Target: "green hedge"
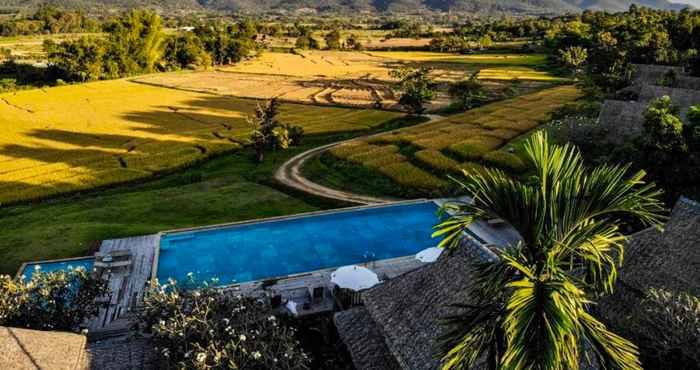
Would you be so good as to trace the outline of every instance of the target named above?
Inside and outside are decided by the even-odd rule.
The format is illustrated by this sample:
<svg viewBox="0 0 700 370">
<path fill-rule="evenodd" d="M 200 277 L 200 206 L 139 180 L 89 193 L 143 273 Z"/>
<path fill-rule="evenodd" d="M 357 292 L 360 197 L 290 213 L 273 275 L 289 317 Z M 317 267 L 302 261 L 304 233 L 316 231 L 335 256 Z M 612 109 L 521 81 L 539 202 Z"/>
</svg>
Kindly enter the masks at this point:
<svg viewBox="0 0 700 370">
<path fill-rule="evenodd" d="M 422 163 L 438 171 L 445 172 L 450 172 L 458 170 L 459 166 L 459 163 L 441 153 L 440 151 L 436 150 L 429 149 L 425 149 L 415 153 L 415 158 Z"/>
<path fill-rule="evenodd" d="M 450 151 L 464 159 L 471 160 L 477 160 L 487 153 L 496 149 L 503 145 L 504 141 L 498 138 L 490 136 L 478 136 L 448 146 Z"/>
<path fill-rule="evenodd" d="M 346 159 L 352 162 L 358 163 L 362 163 L 374 160 L 385 155 L 396 153 L 400 150 L 396 145 L 387 145 L 385 146 L 372 146 L 367 150 L 357 154 L 350 155 Z"/>
<path fill-rule="evenodd" d="M 503 151 L 494 151 L 488 153 L 483 156 L 483 159 L 486 164 L 490 165 L 506 170 L 518 173 L 524 172 L 527 168 L 526 163 L 518 156 L 514 154 Z"/>
<path fill-rule="evenodd" d="M 389 177 L 398 184 L 428 190 L 438 190 L 443 188 L 446 186 L 446 182 L 415 166 L 408 162 L 401 162 L 380 167 L 378 170 L 385 175 Z"/>
<path fill-rule="evenodd" d="M 363 141 L 358 140 L 336 146 L 330 149 L 329 152 L 334 156 L 341 159 L 344 159 L 350 156 L 371 150 L 373 148 L 377 148 L 377 146 L 371 145 Z"/>
<path fill-rule="evenodd" d="M 406 161 L 407 158 L 403 155 L 398 153 L 391 153 L 393 154 L 379 156 L 378 158 L 373 159 L 363 162 L 364 166 L 372 168 L 378 168 L 390 164 L 402 162 Z"/>
</svg>

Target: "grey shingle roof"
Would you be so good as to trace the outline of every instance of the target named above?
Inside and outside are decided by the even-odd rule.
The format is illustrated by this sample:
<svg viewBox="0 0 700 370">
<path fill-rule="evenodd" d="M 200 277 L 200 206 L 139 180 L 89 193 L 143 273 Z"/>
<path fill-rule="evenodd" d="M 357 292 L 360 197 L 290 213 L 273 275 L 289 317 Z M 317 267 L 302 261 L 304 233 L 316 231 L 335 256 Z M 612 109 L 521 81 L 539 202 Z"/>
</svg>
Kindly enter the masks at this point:
<svg viewBox="0 0 700 370">
<path fill-rule="evenodd" d="M 390 353 L 384 341 L 384 337 L 370 316 L 365 307 L 358 307 L 337 313 L 334 317 L 334 321 L 342 340 L 347 346 L 356 369 L 361 370 L 399 370 L 400 368 L 393 356 Z"/>
</svg>

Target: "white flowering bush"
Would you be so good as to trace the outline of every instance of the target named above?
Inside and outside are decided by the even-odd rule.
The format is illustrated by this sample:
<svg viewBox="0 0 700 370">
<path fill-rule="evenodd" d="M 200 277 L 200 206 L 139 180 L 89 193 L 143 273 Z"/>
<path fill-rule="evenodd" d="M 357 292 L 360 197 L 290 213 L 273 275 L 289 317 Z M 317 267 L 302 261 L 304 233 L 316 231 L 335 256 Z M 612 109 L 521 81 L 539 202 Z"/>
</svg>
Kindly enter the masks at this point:
<svg viewBox="0 0 700 370">
<path fill-rule="evenodd" d="M 145 297 L 141 321 L 147 331 L 151 332 L 154 346 L 161 368 L 176 369 L 308 369 L 309 358 L 300 348 L 294 328 L 287 324 L 284 318 L 275 317 L 267 303 L 255 299 L 237 296 L 231 293 L 205 286 L 195 290 L 182 288 L 171 281 L 167 284 L 153 287 Z"/>
<path fill-rule="evenodd" d="M 109 291 L 106 282 L 93 276 L 83 268 L 45 273 L 35 270 L 30 281 L 26 281 L 22 278 L 13 278 L 7 275 L 0 275 L 0 325 L 42 330 L 77 331 L 85 320 L 97 315 L 103 304 L 95 300 Z"/>
</svg>

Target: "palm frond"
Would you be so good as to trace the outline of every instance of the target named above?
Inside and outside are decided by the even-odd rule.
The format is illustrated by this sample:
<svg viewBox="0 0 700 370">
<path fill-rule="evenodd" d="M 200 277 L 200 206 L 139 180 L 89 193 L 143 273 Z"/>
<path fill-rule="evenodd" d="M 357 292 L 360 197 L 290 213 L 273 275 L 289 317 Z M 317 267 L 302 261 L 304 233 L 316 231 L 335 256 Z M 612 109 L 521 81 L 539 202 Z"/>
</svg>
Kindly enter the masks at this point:
<svg viewBox="0 0 700 370">
<path fill-rule="evenodd" d="M 518 264 L 513 261 L 508 262 L 523 273 L 523 277 L 508 284 L 512 291 L 506 306 L 505 329 L 507 341 L 507 347 L 501 362 L 502 366 L 507 369 L 577 369 L 579 356 L 577 344 L 580 328 L 578 315 L 586 301 L 584 292 L 574 285 L 554 268 L 543 274 L 538 274 L 530 268 Z"/>
<path fill-rule="evenodd" d="M 629 341 L 608 330 L 605 325 L 587 312 L 582 311 L 580 315 L 581 328 L 582 336 L 593 349 L 601 366 L 607 369 L 616 369 L 635 370 L 642 369 L 641 364 L 638 358 L 639 353 L 637 347 Z"/>
<path fill-rule="evenodd" d="M 480 305 L 455 305 L 451 307 L 459 312 L 442 319 L 442 324 L 447 329 L 438 342 L 438 355 L 441 359 L 443 370 L 464 370 L 469 369 L 485 355 L 483 359 L 492 368 L 496 368 L 502 347 L 497 343 L 503 343 L 502 334 L 500 330 L 500 305 L 494 304 L 484 304 Z"/>
</svg>

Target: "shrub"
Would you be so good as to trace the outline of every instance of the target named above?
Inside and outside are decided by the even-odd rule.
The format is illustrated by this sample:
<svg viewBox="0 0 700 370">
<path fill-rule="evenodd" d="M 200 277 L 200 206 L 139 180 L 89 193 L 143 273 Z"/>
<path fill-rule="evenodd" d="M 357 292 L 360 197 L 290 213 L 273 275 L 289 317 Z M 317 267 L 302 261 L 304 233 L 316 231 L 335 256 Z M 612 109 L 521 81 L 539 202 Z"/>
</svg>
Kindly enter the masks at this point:
<svg viewBox="0 0 700 370">
<path fill-rule="evenodd" d="M 196 290 L 191 290 L 178 286 L 172 282 L 161 286 L 155 286 L 149 291 L 144 300 L 144 308 L 140 318 L 144 327 L 152 332 L 152 339 L 157 359 L 160 363 L 160 368 L 173 369 L 308 369 L 309 358 L 298 346 L 295 331 L 285 320 L 274 315 L 269 305 L 261 300 L 238 296 L 231 293 L 206 286 Z"/>
<path fill-rule="evenodd" d="M 450 145 L 449 150 L 462 158 L 472 160 L 481 158 L 485 154 L 500 147 L 503 143 L 503 140 L 494 137 L 486 136 L 478 136 Z"/>
<path fill-rule="evenodd" d="M 459 163 L 446 156 L 439 151 L 435 150 L 427 149 L 426 150 L 422 150 L 415 153 L 415 158 L 419 161 L 439 171 L 446 172 L 454 171 L 458 169 Z"/>
<path fill-rule="evenodd" d="M 430 190 L 437 190 L 442 188 L 446 185 L 445 181 L 435 177 L 429 173 L 424 171 L 408 162 L 400 162 L 383 166 L 378 169 L 379 171 L 393 180 L 398 184 L 421 189 Z"/>
<path fill-rule="evenodd" d="M 35 270 L 30 281 L 25 282 L 23 278 L 12 278 L 6 275 L 0 275 L 0 325 L 42 330 L 77 331 L 84 321 L 97 315 L 103 304 L 97 303 L 95 299 L 108 293 L 107 283 L 103 280 L 95 277 L 89 272 L 81 268 L 47 273 Z"/>
<path fill-rule="evenodd" d="M 483 160 L 488 164 L 502 169 L 511 171 L 516 173 L 520 173 L 525 171 L 527 167 L 524 161 L 518 156 L 514 154 L 498 150 L 500 151 L 494 151 L 487 153 L 483 156 Z"/>
<path fill-rule="evenodd" d="M 390 164 L 406 161 L 406 157 L 398 153 L 393 153 L 395 154 L 384 155 L 374 159 L 366 161 L 363 164 L 364 166 L 372 168 L 378 168 Z"/>
</svg>

